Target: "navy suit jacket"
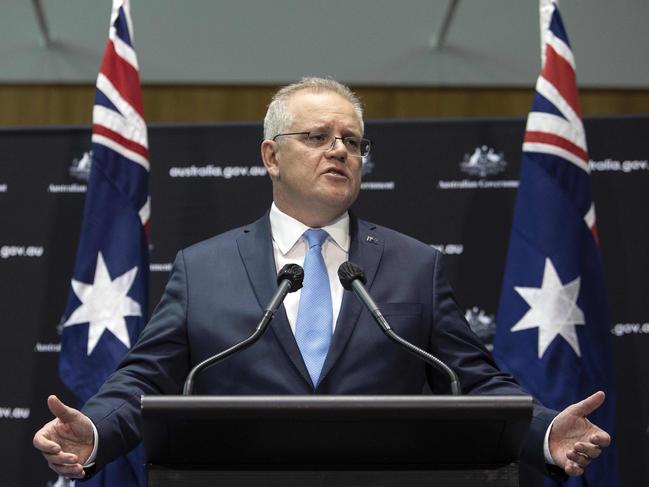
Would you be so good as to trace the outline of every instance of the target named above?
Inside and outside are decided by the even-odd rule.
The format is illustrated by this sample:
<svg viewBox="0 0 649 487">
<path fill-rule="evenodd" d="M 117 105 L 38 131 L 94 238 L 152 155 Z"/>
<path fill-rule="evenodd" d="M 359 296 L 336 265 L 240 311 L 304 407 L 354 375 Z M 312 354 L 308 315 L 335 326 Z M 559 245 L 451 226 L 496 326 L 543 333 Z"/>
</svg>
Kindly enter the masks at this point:
<svg viewBox="0 0 649 487">
<path fill-rule="evenodd" d="M 277 287 L 269 218 L 267 214 L 256 222 L 209 239 L 179 252 L 163 296 L 141 336 L 118 369 L 83 409 L 97 427 L 99 435 L 98 468 L 132 448 L 141 440 L 140 395 L 145 394 L 179 394 L 190 367 L 244 339 L 253 332 L 264 309 Z M 195 381 L 196 394 L 239 395 L 264 394 L 374 394 L 421 394 L 427 381 L 432 392 L 448 392 L 448 380 L 386 338 L 353 293 L 346 291 L 319 383 L 314 389 L 283 308 L 278 311 L 265 335 L 251 347 L 203 371 Z M 457 372 L 464 394 L 508 395 L 524 393 L 511 377 L 499 371 L 489 354 L 464 320 L 444 271 L 441 254 L 430 246 L 392 230 L 351 217 L 350 226 L 351 238 L 349 260 L 361 266 L 366 274 L 368 289 L 395 331 L 404 338 L 439 357 Z M 537 405 L 522 457 L 542 470 L 544 466 L 542 443 L 546 429 L 556 413 Z"/>
</svg>

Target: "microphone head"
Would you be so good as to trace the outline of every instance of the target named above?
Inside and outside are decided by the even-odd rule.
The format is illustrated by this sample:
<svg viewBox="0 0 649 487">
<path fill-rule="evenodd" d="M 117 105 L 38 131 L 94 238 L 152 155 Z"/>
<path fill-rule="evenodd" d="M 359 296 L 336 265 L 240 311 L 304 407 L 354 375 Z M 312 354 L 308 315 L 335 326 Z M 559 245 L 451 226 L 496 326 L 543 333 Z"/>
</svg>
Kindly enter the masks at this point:
<svg viewBox="0 0 649 487">
<path fill-rule="evenodd" d="M 338 275 L 341 283 L 343 287 L 347 290 L 352 290 L 352 282 L 357 279 L 361 281 L 364 285 L 366 283 L 366 279 L 364 273 L 361 267 L 351 262 L 347 261 L 340 265 L 338 271 Z"/>
<path fill-rule="evenodd" d="M 277 281 L 278 285 L 284 280 L 290 280 L 290 285 L 289 292 L 294 292 L 302 288 L 303 283 L 304 273 L 303 269 L 300 265 L 296 264 L 287 264 L 282 267 L 278 274 Z"/>
</svg>

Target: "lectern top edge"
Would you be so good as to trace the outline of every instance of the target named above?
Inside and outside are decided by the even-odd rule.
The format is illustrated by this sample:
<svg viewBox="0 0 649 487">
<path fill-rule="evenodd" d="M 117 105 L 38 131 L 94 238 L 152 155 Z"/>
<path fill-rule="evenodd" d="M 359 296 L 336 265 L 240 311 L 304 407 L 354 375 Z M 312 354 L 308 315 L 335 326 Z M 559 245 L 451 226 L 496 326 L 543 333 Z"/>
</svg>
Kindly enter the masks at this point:
<svg viewBox="0 0 649 487">
<path fill-rule="evenodd" d="M 438 409 L 483 409 L 496 408 L 501 411 L 509 409 L 516 410 L 526 409 L 532 406 L 532 397 L 527 395 L 505 396 L 450 396 L 437 395 L 433 396 L 365 396 L 328 395 L 316 396 L 247 396 L 188 396 L 172 395 L 156 396 L 142 395 L 141 400 L 141 407 L 150 411 L 172 409 L 208 409 L 253 408 L 263 407 L 267 409 L 303 408 L 313 409 L 324 408 L 336 410 L 341 409 L 397 409 L 405 407 L 411 410 L 426 409 L 432 406 Z"/>
</svg>

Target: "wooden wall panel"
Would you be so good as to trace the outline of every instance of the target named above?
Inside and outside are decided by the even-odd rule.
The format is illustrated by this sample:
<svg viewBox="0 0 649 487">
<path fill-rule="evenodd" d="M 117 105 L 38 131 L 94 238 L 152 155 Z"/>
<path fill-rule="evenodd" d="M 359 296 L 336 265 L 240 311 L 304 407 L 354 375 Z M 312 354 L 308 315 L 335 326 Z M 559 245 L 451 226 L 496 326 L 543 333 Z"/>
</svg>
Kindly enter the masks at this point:
<svg viewBox="0 0 649 487">
<path fill-rule="evenodd" d="M 474 117 L 526 116 L 531 104 L 532 90 L 519 88 L 462 88 L 354 87 L 365 103 L 366 118 Z M 176 86 L 151 85 L 142 87 L 147 122 L 180 123 L 260 120 L 263 116 L 268 102 L 276 86 Z M 93 85 L 0 85 L 0 125 L 5 127 L 53 125 L 90 125 L 94 90 Z M 584 115 L 649 114 L 649 90 L 614 90 L 586 89 L 581 91 L 581 102 Z"/>
</svg>

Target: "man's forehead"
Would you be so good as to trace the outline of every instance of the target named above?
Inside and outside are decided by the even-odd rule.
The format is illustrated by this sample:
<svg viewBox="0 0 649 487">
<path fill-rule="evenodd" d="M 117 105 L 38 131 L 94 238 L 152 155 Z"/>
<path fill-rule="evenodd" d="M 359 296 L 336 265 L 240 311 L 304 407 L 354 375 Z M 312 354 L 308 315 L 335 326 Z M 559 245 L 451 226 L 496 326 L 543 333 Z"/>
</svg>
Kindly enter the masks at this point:
<svg viewBox="0 0 649 487">
<path fill-rule="evenodd" d="M 332 91 L 313 91 L 304 89 L 292 94 L 287 101 L 287 106 L 293 118 L 293 122 L 309 122 L 318 123 L 343 122 L 357 126 L 360 130 L 360 123 L 358 115 L 352 103 L 344 97 L 337 93 Z"/>
</svg>

